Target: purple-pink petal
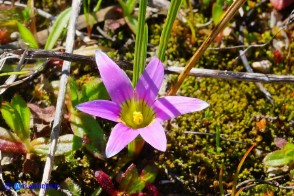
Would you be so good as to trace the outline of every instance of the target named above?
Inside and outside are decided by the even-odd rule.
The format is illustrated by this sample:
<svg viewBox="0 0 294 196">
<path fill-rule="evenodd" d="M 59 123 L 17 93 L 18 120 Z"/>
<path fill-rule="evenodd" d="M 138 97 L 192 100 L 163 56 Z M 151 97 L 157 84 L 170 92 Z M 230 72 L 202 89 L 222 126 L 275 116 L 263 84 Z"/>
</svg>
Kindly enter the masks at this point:
<svg viewBox="0 0 294 196">
<path fill-rule="evenodd" d="M 106 119 L 116 122 L 118 122 L 119 118 L 120 111 L 120 107 L 114 102 L 106 100 L 94 100 L 96 101 L 91 101 L 82 103 L 76 106 L 77 109 L 85 113 Z"/>
<path fill-rule="evenodd" d="M 119 66 L 113 61 L 104 53 L 98 50 L 96 52 L 96 62 L 103 82 L 112 100 L 118 104 L 122 103 L 124 101 L 133 97 L 134 89 L 133 89 L 131 81 L 123 70 L 119 68 Z"/>
<path fill-rule="evenodd" d="M 183 114 L 189 113 L 202 110 L 209 106 L 207 102 L 194 98 L 179 96 L 168 96 L 160 98 L 159 99 L 155 101 L 154 106 L 153 105 L 156 114 L 156 118 L 160 121 L 162 121 L 172 119 Z"/>
<path fill-rule="evenodd" d="M 142 138 L 148 143 L 156 149 L 161 151 L 165 151 L 166 150 L 167 142 L 166 136 L 163 128 L 161 124 L 156 120 L 155 120 L 152 122 L 146 127 L 137 130 L 139 131 Z"/>
<path fill-rule="evenodd" d="M 136 89 L 137 95 L 140 99 L 144 99 L 149 105 L 153 103 L 158 93 L 162 83 L 164 75 L 164 67 L 163 65 L 158 58 L 154 57 L 149 63 L 146 68 L 142 75 L 140 77 L 136 86 Z"/>
<path fill-rule="evenodd" d="M 111 157 L 115 155 L 119 152 L 128 144 L 132 141 L 139 135 L 139 131 L 131 129 L 132 128 L 127 127 L 123 124 L 122 123 L 118 123 L 112 130 L 106 146 L 106 156 L 107 158 Z"/>
</svg>

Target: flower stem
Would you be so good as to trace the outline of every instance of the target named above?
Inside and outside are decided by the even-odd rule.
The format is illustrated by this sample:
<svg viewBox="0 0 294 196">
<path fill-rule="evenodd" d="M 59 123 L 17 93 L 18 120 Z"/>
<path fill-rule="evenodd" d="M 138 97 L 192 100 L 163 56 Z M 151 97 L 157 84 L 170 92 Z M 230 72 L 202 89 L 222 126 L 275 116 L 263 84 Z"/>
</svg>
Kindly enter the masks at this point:
<svg viewBox="0 0 294 196">
<path fill-rule="evenodd" d="M 134 140 L 128 144 L 128 153 L 129 157 L 133 158 L 138 156 L 142 150 L 142 149 L 144 145 L 145 142 L 140 136 L 138 137 Z"/>
</svg>

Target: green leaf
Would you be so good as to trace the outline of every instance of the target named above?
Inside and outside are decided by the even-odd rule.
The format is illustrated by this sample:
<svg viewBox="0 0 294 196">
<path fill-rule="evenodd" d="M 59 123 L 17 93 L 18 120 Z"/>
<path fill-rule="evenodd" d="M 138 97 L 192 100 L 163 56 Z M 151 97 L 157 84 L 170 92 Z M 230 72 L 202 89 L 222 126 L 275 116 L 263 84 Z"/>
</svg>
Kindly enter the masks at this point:
<svg viewBox="0 0 294 196">
<path fill-rule="evenodd" d="M 72 130 L 76 136 L 83 139 L 84 141 L 84 145 L 94 156 L 102 159 L 105 158 L 104 152 L 106 144 L 106 140 L 102 129 L 94 118 L 86 114 L 79 112 L 75 112 L 70 114 L 70 123 Z"/>
<path fill-rule="evenodd" d="M 216 152 L 219 153 L 220 153 L 220 152 L 222 149 L 220 145 L 220 127 L 218 124 L 216 127 Z"/>
<path fill-rule="evenodd" d="M 16 72 L 10 72 L 0 73 L 0 77 L 4 76 L 13 75 L 18 75 L 27 74 L 31 72 L 29 71 L 18 71 L 20 72 L 14 71 Z"/>
<path fill-rule="evenodd" d="M 90 9 L 90 2 L 91 4 L 90 0 L 83 0 L 83 9 L 87 25 L 89 29 L 87 30 L 92 29 L 93 26 L 95 22 L 94 20 L 96 19 L 93 17 L 89 17 L 91 16 Z"/>
<path fill-rule="evenodd" d="M 130 14 L 132 14 L 136 4 L 136 0 L 127 0 L 126 2 L 123 0 L 118 0 L 119 3 L 123 11 L 124 16 L 127 17 L 132 15 Z"/>
<path fill-rule="evenodd" d="M 270 153 L 264 158 L 263 163 L 267 166 L 282 166 L 287 165 L 293 162 L 294 162 L 294 144 L 290 143 L 289 143 L 285 145 L 283 149 L 275 151 L 271 153 Z"/>
<path fill-rule="evenodd" d="M 78 88 L 74 79 L 72 78 L 69 79 L 70 93 L 70 98 L 73 106 L 77 106 L 75 105 L 79 104 L 79 95 Z"/>
<path fill-rule="evenodd" d="M 22 12 L 22 15 L 24 19 L 24 21 L 29 21 L 31 17 L 31 13 L 30 15 L 31 11 L 28 7 L 25 7 Z"/>
<path fill-rule="evenodd" d="M 29 140 L 29 136 L 27 132 L 24 129 L 23 123 L 19 113 L 18 112 L 10 103 L 6 102 L 2 104 L 1 111 L 3 117 L 8 126 L 14 131 L 21 140 L 27 141 Z"/>
<path fill-rule="evenodd" d="M 87 83 L 83 86 L 82 93 L 83 97 L 81 98 L 81 102 L 95 100 L 100 100 L 98 99 L 104 100 L 109 99 L 109 96 L 107 91 L 103 83 L 97 79 L 94 79 Z"/>
<path fill-rule="evenodd" d="M 93 12 L 97 12 L 100 8 L 100 6 L 102 2 L 102 0 L 98 0 L 96 5 L 93 10 Z"/>
<path fill-rule="evenodd" d="M 11 105 L 16 109 L 17 113 L 18 112 L 22 122 L 25 133 L 25 134 L 28 138 L 30 134 L 30 114 L 31 116 L 30 110 L 27 106 L 26 102 L 19 96 L 17 95 L 13 97 Z"/>
<path fill-rule="evenodd" d="M 72 134 L 67 134 L 59 137 L 59 142 L 58 140 L 57 148 L 55 154 L 57 156 L 63 155 L 69 153 L 73 151 L 77 150 L 82 146 L 76 145 L 72 145 L 74 144 L 73 141 L 81 141 L 79 142 L 80 144 L 82 143 L 82 139 L 77 137 Z"/>
<path fill-rule="evenodd" d="M 23 143 L 22 142 L 20 138 L 18 138 L 18 136 L 10 131 L 7 130 L 1 127 L 0 128 L 0 150 L 3 152 L 14 153 L 18 153 L 23 154 L 27 153 L 27 149 L 25 144 Z"/>
<path fill-rule="evenodd" d="M 44 154 L 42 155 L 48 154 L 48 150 L 49 148 L 48 144 L 49 140 L 48 138 L 40 137 L 38 138 L 37 138 L 32 141 L 31 142 L 32 152 L 38 154 Z"/>
<path fill-rule="evenodd" d="M 74 140 L 80 140 L 80 144 L 81 142 L 81 138 L 77 138 L 72 134 L 66 134 L 68 135 L 63 135 L 59 137 L 57 147 L 55 152 L 55 156 L 59 156 L 67 154 L 78 149 L 76 148 L 81 146 L 74 146 L 73 143 Z M 37 154 L 44 155 L 48 154 L 49 144 L 49 140 L 50 139 L 41 137 L 36 139 L 31 142 L 31 146 L 33 149 L 33 151 L 32 152 Z"/>
<path fill-rule="evenodd" d="M 221 4 L 214 3 L 212 9 L 212 17 L 215 24 L 218 24 L 219 22 L 222 18 L 222 16 L 224 12 Z"/>
<path fill-rule="evenodd" d="M 158 58 L 163 62 L 165 59 L 165 52 L 167 47 L 168 41 L 170 37 L 172 27 L 179 9 L 181 4 L 182 0 L 171 0 L 171 4 L 170 4 L 166 20 L 164 24 L 164 25 L 162 33 L 160 37 L 160 41 L 157 54 Z"/>
<path fill-rule="evenodd" d="M 126 12 L 127 15 L 131 15 L 133 12 L 136 5 L 136 2 L 138 1 L 134 0 L 127 0 L 125 4 L 126 6 L 126 10 L 127 14 Z"/>
<path fill-rule="evenodd" d="M 132 83 L 134 87 L 136 86 L 137 82 L 145 67 L 146 54 L 148 39 L 148 32 L 147 25 L 145 25 L 145 18 L 147 5 L 147 1 L 145 0 L 141 0 L 139 5 L 139 9 L 138 22 L 136 33 L 136 39 L 135 46 L 134 59 L 133 76 Z"/>
<path fill-rule="evenodd" d="M 137 31 L 138 21 L 136 17 L 131 15 L 132 16 L 125 16 L 125 20 L 127 24 L 131 30 L 134 34 L 137 34 Z"/>
<path fill-rule="evenodd" d="M 32 33 L 31 34 L 30 30 L 25 27 L 25 26 L 18 22 L 16 22 L 17 24 L 18 30 L 20 34 L 20 35 L 24 42 L 28 44 L 30 48 L 38 49 L 38 45 L 36 40 Z"/>
<path fill-rule="evenodd" d="M 146 184 L 148 184 L 153 183 L 156 177 L 157 173 L 157 168 L 155 166 L 147 165 L 142 172 L 140 176 L 141 181 L 142 181 Z"/>
<path fill-rule="evenodd" d="M 53 49 L 53 48 L 63 31 L 66 27 L 70 18 L 71 12 L 71 8 L 69 8 L 65 10 L 59 15 L 54 23 L 51 31 L 46 42 L 44 49 L 49 50 Z"/>
<path fill-rule="evenodd" d="M 5 129 L 6 128 L 0 127 L 0 138 L 8 141 L 19 142 L 22 140 L 14 133 L 10 131 Z"/>
<path fill-rule="evenodd" d="M 92 79 L 88 82 L 84 84 L 80 93 L 77 85 L 74 79 L 70 79 L 69 81 L 70 89 L 70 96 L 73 107 L 80 103 L 93 100 L 97 100 L 101 99 L 105 100 L 109 99 L 109 96 L 107 91 L 104 85 L 99 79 L 95 78 L 93 79 Z"/>
<path fill-rule="evenodd" d="M 126 191 L 129 194 L 137 193 L 141 192 L 144 188 L 145 187 L 145 183 L 139 179 L 139 178 L 136 166 L 133 164 L 131 165 L 130 165 L 126 171 L 122 176 L 121 182 L 120 185 L 120 190 Z"/>
</svg>

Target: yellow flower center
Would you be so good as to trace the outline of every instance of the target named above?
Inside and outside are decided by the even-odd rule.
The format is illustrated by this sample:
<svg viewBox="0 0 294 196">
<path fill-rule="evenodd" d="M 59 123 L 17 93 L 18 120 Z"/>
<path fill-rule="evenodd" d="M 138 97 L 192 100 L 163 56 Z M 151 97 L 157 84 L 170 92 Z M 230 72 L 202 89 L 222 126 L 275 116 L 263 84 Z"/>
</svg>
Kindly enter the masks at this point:
<svg viewBox="0 0 294 196">
<path fill-rule="evenodd" d="M 141 125 L 143 121 L 144 117 L 143 119 L 143 116 L 141 112 L 134 111 L 136 112 L 133 112 L 133 122 L 137 125 Z"/>
<path fill-rule="evenodd" d="M 155 114 L 152 108 L 146 104 L 144 100 L 140 100 L 130 99 L 121 104 L 121 106 L 120 121 L 126 125 L 127 126 L 133 129 L 137 129 L 142 128 L 147 126 L 153 121 L 155 117 Z"/>
</svg>

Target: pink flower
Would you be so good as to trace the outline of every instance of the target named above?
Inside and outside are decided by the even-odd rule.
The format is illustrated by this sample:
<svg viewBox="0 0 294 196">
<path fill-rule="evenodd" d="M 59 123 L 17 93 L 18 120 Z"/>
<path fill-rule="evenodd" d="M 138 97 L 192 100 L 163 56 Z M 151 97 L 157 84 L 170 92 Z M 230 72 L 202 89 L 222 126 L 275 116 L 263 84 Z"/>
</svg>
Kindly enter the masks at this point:
<svg viewBox="0 0 294 196">
<path fill-rule="evenodd" d="M 116 126 L 113 128 L 106 146 L 106 155 L 108 158 L 115 155 L 119 152 L 139 135 L 149 144 L 158 150 L 165 151 L 167 143 L 165 132 L 161 124 L 162 121 L 172 119 L 180 115 L 201 110 L 209 106 L 209 104 L 199 99 L 180 96 L 169 96 L 156 98 L 164 77 L 164 67 L 158 58 L 154 57 L 147 66 L 144 72 L 139 79 L 135 88 L 133 88 L 131 81 L 123 70 L 104 53 L 100 51 L 96 51 L 96 61 L 103 82 L 112 100 L 96 100 L 83 103 L 76 106 L 80 111 L 96 116 L 116 122 Z"/>
</svg>

